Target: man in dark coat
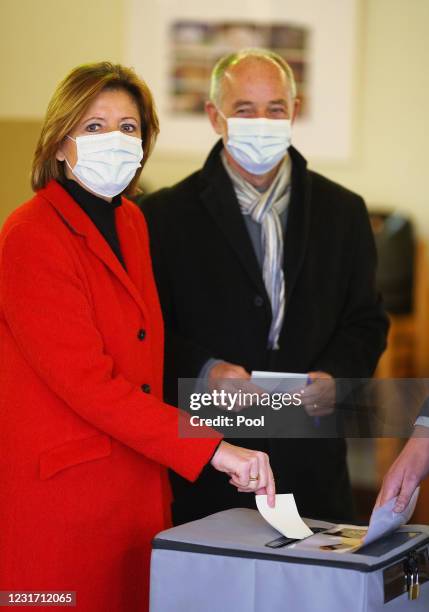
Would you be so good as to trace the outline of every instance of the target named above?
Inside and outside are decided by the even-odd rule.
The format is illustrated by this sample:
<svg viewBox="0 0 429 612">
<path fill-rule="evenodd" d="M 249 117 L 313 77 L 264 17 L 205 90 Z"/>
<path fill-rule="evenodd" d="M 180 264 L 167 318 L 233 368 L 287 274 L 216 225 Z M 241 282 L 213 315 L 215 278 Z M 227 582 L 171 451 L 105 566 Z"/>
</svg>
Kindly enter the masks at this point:
<svg viewBox="0 0 429 612">
<path fill-rule="evenodd" d="M 299 104 L 292 70 L 281 57 L 265 50 L 249 50 L 220 59 L 213 72 L 207 114 L 220 138 L 202 168 L 173 187 L 161 190 L 139 201 L 149 226 L 154 267 L 166 328 L 166 400 L 177 401 L 177 379 L 202 377 L 213 390 L 226 378 L 247 380 L 253 370 L 305 373 L 312 379 L 311 393 L 304 393 L 304 409 L 310 417 L 319 419 L 332 410 L 328 402 L 317 401 L 318 395 L 331 396 L 335 378 L 371 377 L 386 343 L 387 321 L 374 287 L 376 256 L 373 238 L 364 201 L 359 196 L 307 168 L 306 160 L 290 145 L 291 129 Z M 246 439 L 246 445 L 269 452 L 279 493 L 294 492 L 299 511 L 305 516 L 341 520 L 353 519 L 353 505 L 346 461 L 346 445 L 344 439 Z M 171 473 L 174 497 L 173 520 L 177 524 L 231 507 L 253 505 L 255 501 L 235 491 L 216 472 L 206 470 L 193 485 Z"/>
</svg>

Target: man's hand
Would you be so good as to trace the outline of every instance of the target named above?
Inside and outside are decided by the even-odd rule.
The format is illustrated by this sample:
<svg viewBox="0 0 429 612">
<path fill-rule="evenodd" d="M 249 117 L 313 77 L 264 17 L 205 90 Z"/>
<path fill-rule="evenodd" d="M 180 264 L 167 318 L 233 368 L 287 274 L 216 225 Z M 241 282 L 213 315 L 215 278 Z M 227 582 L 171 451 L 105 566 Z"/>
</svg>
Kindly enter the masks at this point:
<svg viewBox="0 0 429 612">
<path fill-rule="evenodd" d="M 412 495 L 419 484 L 429 473 L 429 428 L 426 427 L 416 426 L 413 436 L 409 440 L 389 470 L 384 478 L 381 489 L 376 501 L 375 508 L 382 506 L 393 497 L 398 496 L 394 509 L 395 512 L 402 512 L 407 506 L 410 501 Z"/>
<path fill-rule="evenodd" d="M 219 471 L 226 473 L 230 476 L 230 484 L 235 485 L 240 492 L 253 492 L 257 494 L 266 494 L 269 507 L 275 507 L 275 485 L 274 478 L 269 461 L 268 455 L 264 452 L 252 450 L 232 445 L 222 440 L 219 446 L 211 461 L 211 465 Z"/>
<path fill-rule="evenodd" d="M 251 375 L 241 366 L 226 362 L 222 362 L 213 366 L 208 373 L 208 386 L 211 391 L 216 390 L 234 394 L 238 394 L 239 391 L 248 394 L 255 394 L 259 396 L 263 391 L 258 387 L 250 382 Z M 232 409 L 233 412 L 238 412 L 252 405 L 251 397 L 249 395 L 242 401 L 236 403 Z M 227 409 L 227 405 L 219 407 Z"/>
<path fill-rule="evenodd" d="M 333 413 L 335 407 L 336 395 L 335 381 L 331 375 L 325 372 L 320 371 L 308 372 L 308 376 L 311 381 L 301 392 L 302 404 L 308 415 L 316 417 L 328 415 Z"/>
</svg>

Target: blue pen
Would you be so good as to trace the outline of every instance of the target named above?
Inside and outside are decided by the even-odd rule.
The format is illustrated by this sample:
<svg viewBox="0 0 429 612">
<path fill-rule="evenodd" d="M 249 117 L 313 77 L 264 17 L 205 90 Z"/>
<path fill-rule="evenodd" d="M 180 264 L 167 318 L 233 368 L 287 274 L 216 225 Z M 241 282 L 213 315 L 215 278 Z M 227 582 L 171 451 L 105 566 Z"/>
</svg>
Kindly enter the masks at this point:
<svg viewBox="0 0 429 612">
<path fill-rule="evenodd" d="M 317 428 L 321 427 L 320 426 L 320 418 L 319 416 L 315 416 L 314 419 L 314 426 Z M 307 380 L 306 382 L 307 386 L 311 384 L 312 384 L 312 380 L 309 375 L 308 377 L 307 375 Z"/>
</svg>

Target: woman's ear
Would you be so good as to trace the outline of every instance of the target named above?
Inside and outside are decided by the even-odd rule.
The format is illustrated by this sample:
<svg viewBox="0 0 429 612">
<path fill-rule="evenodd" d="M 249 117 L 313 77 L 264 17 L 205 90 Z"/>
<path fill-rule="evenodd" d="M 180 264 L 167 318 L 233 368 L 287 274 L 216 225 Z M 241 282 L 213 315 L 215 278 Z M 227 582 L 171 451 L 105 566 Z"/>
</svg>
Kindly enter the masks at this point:
<svg viewBox="0 0 429 612">
<path fill-rule="evenodd" d="M 65 159 L 65 155 L 62 149 L 64 142 L 63 140 L 58 147 L 55 156 L 58 161 L 64 161 Z"/>
<path fill-rule="evenodd" d="M 70 153 L 70 144 L 71 144 L 67 136 L 65 136 L 58 145 L 58 147 L 55 156 L 58 161 L 64 161 L 66 160 L 66 156 Z M 70 160 L 70 154 L 68 157 L 69 157 Z"/>
</svg>

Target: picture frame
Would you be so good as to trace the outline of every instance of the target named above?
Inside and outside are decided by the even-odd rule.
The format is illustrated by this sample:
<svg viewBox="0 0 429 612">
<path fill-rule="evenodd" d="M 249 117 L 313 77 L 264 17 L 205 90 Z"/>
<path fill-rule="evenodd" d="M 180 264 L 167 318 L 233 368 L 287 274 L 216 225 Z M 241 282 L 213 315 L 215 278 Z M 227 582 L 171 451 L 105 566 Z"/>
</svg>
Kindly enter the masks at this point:
<svg viewBox="0 0 429 612">
<path fill-rule="evenodd" d="M 252 0 L 233 2 L 222 0 L 212 3 L 203 3 L 196 0 L 128 0 L 126 20 L 127 34 L 126 63 L 133 66 L 146 81 L 153 92 L 160 120 L 161 130 L 157 146 L 158 151 L 182 155 L 207 153 L 218 137 L 213 131 L 206 116 L 201 113 L 183 113 L 171 108 L 171 77 L 174 64 L 174 24 L 185 23 L 206 24 L 208 28 L 214 24 L 242 23 L 263 26 L 295 26 L 308 32 L 306 90 L 306 111 L 293 125 L 293 144 L 308 157 L 325 161 L 345 161 L 351 158 L 352 146 L 353 118 L 357 68 L 356 30 L 357 26 L 357 0 L 324 0 L 320 2 L 309 0 L 267 0 L 263 3 Z"/>
</svg>

